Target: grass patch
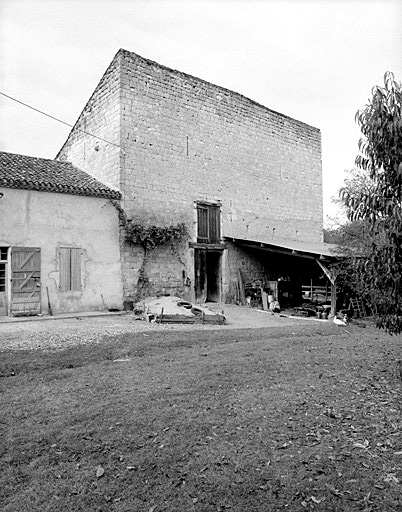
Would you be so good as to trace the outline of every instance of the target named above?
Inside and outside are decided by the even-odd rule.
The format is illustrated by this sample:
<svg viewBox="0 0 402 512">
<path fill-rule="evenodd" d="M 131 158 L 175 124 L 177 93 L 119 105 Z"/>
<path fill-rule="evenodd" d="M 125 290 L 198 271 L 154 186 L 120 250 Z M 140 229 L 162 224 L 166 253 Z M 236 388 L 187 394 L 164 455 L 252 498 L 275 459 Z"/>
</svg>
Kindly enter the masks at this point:
<svg viewBox="0 0 402 512">
<path fill-rule="evenodd" d="M 55 352 L 33 351 L 8 351 L 1 353 L 1 424 L 2 430 L 0 502 L 2 511 L 196 511 L 339 510 L 390 511 L 402 509 L 401 381 L 395 365 L 400 355 L 400 341 L 369 328 L 347 327 L 347 331 L 328 325 L 306 323 L 295 327 L 233 331 L 151 332 L 117 336 L 110 342 Z"/>
</svg>

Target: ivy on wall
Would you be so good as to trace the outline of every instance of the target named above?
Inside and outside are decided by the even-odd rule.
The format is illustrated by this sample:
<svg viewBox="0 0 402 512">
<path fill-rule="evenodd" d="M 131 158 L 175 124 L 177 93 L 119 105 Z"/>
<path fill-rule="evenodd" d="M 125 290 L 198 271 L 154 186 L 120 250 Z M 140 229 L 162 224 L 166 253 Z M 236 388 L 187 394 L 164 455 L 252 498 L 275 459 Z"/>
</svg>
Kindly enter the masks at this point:
<svg viewBox="0 0 402 512">
<path fill-rule="evenodd" d="M 184 238 L 188 235 L 188 231 L 187 226 L 183 223 L 179 223 L 175 225 L 163 226 L 158 226 L 154 225 L 148 226 L 145 223 L 126 219 L 128 218 L 124 210 L 117 201 L 111 201 L 119 213 L 120 226 L 124 228 L 124 236 L 126 241 L 135 244 L 139 244 L 147 251 L 156 247 L 156 246 L 165 244 L 171 241 L 180 240 Z"/>
<path fill-rule="evenodd" d="M 119 213 L 120 226 L 124 229 L 124 239 L 129 243 L 141 245 L 144 251 L 143 261 L 138 273 L 137 290 L 137 298 L 142 297 L 148 293 L 150 289 L 149 279 L 146 272 L 147 258 L 149 252 L 159 246 L 164 245 L 170 242 L 174 245 L 174 242 L 182 240 L 188 236 L 188 230 L 186 224 L 180 223 L 173 225 L 163 226 L 151 225 L 149 226 L 142 222 L 128 220 L 124 210 L 117 201 L 111 201 Z"/>
<path fill-rule="evenodd" d="M 141 223 L 135 223 L 132 221 L 128 221 L 126 228 L 126 240 L 129 242 L 140 245 L 147 251 L 161 245 L 178 240 L 183 239 L 187 234 L 187 227 L 183 222 L 176 225 L 162 226 L 150 225 L 152 226 L 147 226 Z"/>
</svg>

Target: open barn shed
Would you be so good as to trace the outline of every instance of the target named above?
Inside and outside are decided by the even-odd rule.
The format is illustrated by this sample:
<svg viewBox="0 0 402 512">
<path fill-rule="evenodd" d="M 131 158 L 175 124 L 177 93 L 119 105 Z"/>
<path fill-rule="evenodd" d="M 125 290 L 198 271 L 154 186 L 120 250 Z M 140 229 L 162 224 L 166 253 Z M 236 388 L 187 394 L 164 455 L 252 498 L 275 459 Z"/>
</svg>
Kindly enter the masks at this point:
<svg viewBox="0 0 402 512">
<path fill-rule="evenodd" d="M 337 296 L 335 279 L 329 267 L 337 258 L 335 246 L 329 244 L 308 242 L 272 240 L 270 242 L 227 237 L 228 257 L 227 266 L 229 274 L 231 294 L 235 301 L 242 303 L 245 299 L 250 305 L 263 306 L 263 292 L 270 294 L 279 302 L 282 309 L 299 308 L 304 304 L 309 303 L 319 309 L 325 306 L 334 314 L 336 310 L 336 304 Z"/>
</svg>

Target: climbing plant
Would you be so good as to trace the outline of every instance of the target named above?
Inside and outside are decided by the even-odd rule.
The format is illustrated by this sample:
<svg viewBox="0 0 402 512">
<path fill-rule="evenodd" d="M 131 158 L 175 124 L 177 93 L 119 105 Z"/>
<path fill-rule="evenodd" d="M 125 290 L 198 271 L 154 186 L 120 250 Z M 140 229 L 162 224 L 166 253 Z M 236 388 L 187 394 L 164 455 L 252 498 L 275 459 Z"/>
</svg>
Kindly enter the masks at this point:
<svg viewBox="0 0 402 512">
<path fill-rule="evenodd" d="M 147 251 L 156 247 L 156 246 L 165 244 L 171 241 L 180 240 L 187 236 L 188 232 L 187 227 L 185 223 L 179 223 L 175 225 L 161 226 L 151 225 L 147 225 L 143 222 L 136 221 L 127 219 L 127 214 L 121 206 L 118 201 L 111 201 L 112 203 L 119 213 L 120 226 L 124 228 L 125 240 L 131 243 L 140 245 Z"/>
<path fill-rule="evenodd" d="M 181 223 L 166 226 L 148 225 L 144 222 L 133 220 L 128 220 L 126 212 L 117 201 L 111 201 L 119 213 L 120 226 L 123 228 L 124 238 L 128 243 L 139 245 L 143 248 L 144 253 L 142 263 L 138 272 L 137 291 L 137 299 L 147 294 L 150 290 L 149 278 L 146 272 L 146 268 L 149 252 L 159 246 L 171 243 L 174 248 L 174 242 L 182 240 L 187 237 L 188 233 L 187 227 L 185 223 Z"/>
<path fill-rule="evenodd" d="M 149 278 L 146 272 L 146 267 L 148 259 L 148 255 L 149 251 L 154 249 L 158 246 L 164 245 L 170 242 L 178 241 L 185 237 L 187 233 L 187 227 L 183 222 L 176 225 L 162 226 L 153 225 L 149 226 L 131 221 L 128 221 L 125 228 L 126 240 L 131 243 L 141 245 L 144 251 L 143 261 L 138 273 L 137 290 L 137 299 L 142 296 L 147 295 L 150 291 L 150 285 Z"/>
<path fill-rule="evenodd" d="M 140 245 L 147 251 L 161 245 L 163 245 L 169 242 L 182 239 L 187 235 L 187 227 L 183 222 L 176 225 L 162 226 L 150 225 L 152 226 L 147 226 L 141 223 L 137 223 L 129 220 L 126 227 L 126 240 L 132 243 Z"/>
</svg>

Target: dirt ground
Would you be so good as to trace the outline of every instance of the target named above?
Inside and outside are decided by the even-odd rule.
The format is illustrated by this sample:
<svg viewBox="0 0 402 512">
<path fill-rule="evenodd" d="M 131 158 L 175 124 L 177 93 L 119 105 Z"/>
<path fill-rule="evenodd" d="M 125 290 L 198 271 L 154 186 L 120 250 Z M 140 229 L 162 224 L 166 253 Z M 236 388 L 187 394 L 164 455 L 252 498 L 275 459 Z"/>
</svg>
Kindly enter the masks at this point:
<svg viewBox="0 0 402 512">
<path fill-rule="evenodd" d="M 61 349 L 78 344 L 97 344 L 107 336 L 112 337 L 130 333 L 154 331 L 186 331 L 199 330 L 204 331 L 211 330 L 226 331 L 231 329 L 285 327 L 302 323 L 311 325 L 318 322 L 328 326 L 331 322 L 270 313 L 253 308 L 224 304 L 209 304 L 209 307 L 215 311 L 224 312 L 226 319 L 226 325 L 174 324 L 163 324 L 149 323 L 140 319 L 131 313 L 122 314 L 82 313 L 70 315 L 60 315 L 53 317 L 38 317 L 14 319 L 4 319 L 0 321 L 0 350 L 9 349 Z"/>
</svg>

